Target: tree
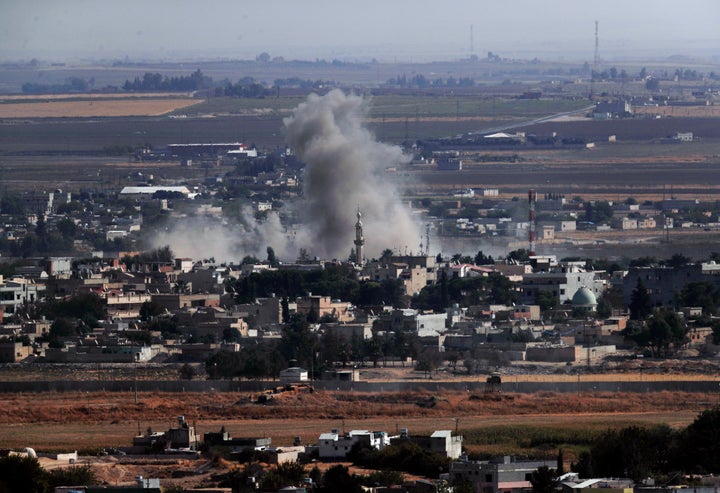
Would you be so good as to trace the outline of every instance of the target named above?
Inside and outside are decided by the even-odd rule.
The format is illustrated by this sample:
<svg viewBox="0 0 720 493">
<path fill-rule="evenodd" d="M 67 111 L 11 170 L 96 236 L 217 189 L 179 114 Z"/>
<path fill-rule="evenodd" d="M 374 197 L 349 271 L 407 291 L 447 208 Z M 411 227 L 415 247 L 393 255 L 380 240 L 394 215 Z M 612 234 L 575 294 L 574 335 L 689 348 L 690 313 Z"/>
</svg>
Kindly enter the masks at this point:
<svg viewBox="0 0 720 493">
<path fill-rule="evenodd" d="M 556 470 L 544 465 L 531 473 L 530 482 L 533 488 L 533 491 L 537 493 L 554 493 L 556 482 Z"/>
<path fill-rule="evenodd" d="M 196 376 L 196 372 L 195 368 L 191 365 L 187 363 L 185 363 L 181 368 L 179 372 L 181 380 L 191 380 Z"/>
<path fill-rule="evenodd" d="M 417 371 L 421 371 L 425 373 L 425 378 L 429 377 L 432 378 L 432 372 L 438 368 L 441 362 L 442 358 L 438 352 L 429 349 L 420 353 L 418 356 L 415 369 Z"/>
<path fill-rule="evenodd" d="M 5 193 L 0 200 L 0 213 L 3 214 L 21 216 L 26 214 L 27 210 L 21 196 L 16 194 L 11 194 Z"/>
<path fill-rule="evenodd" d="M 291 316 L 289 323 L 283 326 L 279 350 L 287 360 L 296 359 L 299 366 L 310 366 L 314 346 L 316 342 L 315 336 L 311 331 L 307 320 L 303 314 L 296 313 Z"/>
<path fill-rule="evenodd" d="M 402 485 L 405 481 L 405 477 L 401 472 L 389 470 L 385 470 L 381 471 L 374 471 L 366 476 L 360 476 L 359 479 L 364 486 L 368 487 Z"/>
<path fill-rule="evenodd" d="M 342 492 L 345 493 L 360 493 L 363 491 L 359 481 L 355 476 L 351 476 L 347 467 L 339 464 L 328 469 L 323 476 L 322 487 L 320 491 L 330 493 Z"/>
<path fill-rule="evenodd" d="M 598 201 L 594 202 L 586 202 L 585 207 L 585 220 L 594 223 L 601 223 L 610 221 L 613 216 L 612 206 L 606 201 Z"/>
<path fill-rule="evenodd" d="M 73 220 L 69 219 L 61 219 L 56 223 L 56 227 L 59 233 L 65 238 L 72 239 L 76 237 L 77 233 L 77 226 Z"/>
<path fill-rule="evenodd" d="M 640 276 L 638 276 L 636 287 L 631 294 L 631 299 L 629 307 L 630 311 L 630 318 L 633 320 L 641 320 L 647 318 L 652 313 L 653 307 L 651 299 Z"/>
<path fill-rule="evenodd" d="M 578 473 L 580 479 L 585 479 L 592 478 L 594 474 L 593 475 L 592 463 L 592 459 L 591 455 L 589 451 L 584 451 L 580 453 L 578 458 L 578 462 L 571 464 L 571 471 Z"/>
<path fill-rule="evenodd" d="M 65 318 L 57 318 L 51 325 L 48 334 L 49 346 L 55 348 L 61 348 L 62 346 L 60 339 L 75 336 L 77 333 L 75 327 L 69 319 Z"/>
<path fill-rule="evenodd" d="M 278 490 L 285 487 L 292 486 L 299 486 L 306 474 L 304 466 L 297 462 L 286 462 L 277 465 L 266 472 L 261 481 L 261 488 L 266 489 Z"/>
<path fill-rule="evenodd" d="M 668 457 L 673 436 L 672 431 L 667 425 L 650 428 L 631 426 L 617 430 L 610 430 L 604 433 L 593 442 L 590 451 L 592 462 L 592 474 L 597 476 L 612 477 L 627 477 L 637 482 L 654 474 L 664 472 Z"/>
<path fill-rule="evenodd" d="M 665 264 L 668 266 L 676 269 L 684 266 L 692 262 L 692 259 L 682 254 L 678 253 L 674 253 L 670 259 L 666 260 Z"/>
<path fill-rule="evenodd" d="M 54 491 L 55 487 L 64 486 L 89 485 L 94 485 L 98 484 L 98 480 L 90 466 L 73 466 L 66 468 L 50 469 L 47 473 L 48 482 L 50 491 Z"/>
<path fill-rule="evenodd" d="M 158 303 L 151 301 L 146 301 L 142 303 L 139 311 L 140 319 L 143 321 L 147 321 L 156 316 L 161 314 L 164 310 Z"/>
<path fill-rule="evenodd" d="M 686 472 L 707 473 L 715 473 L 720 472 L 720 406 L 704 411 L 681 433 L 676 459 Z"/>
<path fill-rule="evenodd" d="M 490 265 L 494 263 L 494 260 L 492 256 L 487 256 L 481 251 L 483 250 L 479 250 L 477 254 L 475 255 L 474 259 L 474 263 L 477 265 L 486 265 L 490 264 Z"/>
<path fill-rule="evenodd" d="M 546 290 L 539 290 L 535 298 L 535 303 L 540 306 L 540 310 L 544 312 L 555 308 L 558 303 L 558 299 L 552 291 Z"/>
<path fill-rule="evenodd" d="M 49 485 L 47 475 L 45 471 L 41 466 L 37 458 L 16 456 L 12 455 L 0 458 L 0 492 L 5 493 L 46 493 L 49 489 Z"/>
<path fill-rule="evenodd" d="M 597 306 L 596 311 L 598 318 L 609 318 L 612 314 L 612 305 L 605 295 L 601 295 L 597 301 Z"/>
<path fill-rule="evenodd" d="M 522 248 L 509 252 L 507 256 L 507 260 L 513 260 L 519 262 L 524 262 L 529 260 L 529 252 L 525 249 Z"/>
<path fill-rule="evenodd" d="M 267 248 L 267 258 L 268 264 L 272 267 L 277 267 L 279 264 L 278 259 L 277 259 L 273 248 L 269 246 Z"/>
<path fill-rule="evenodd" d="M 640 329 L 640 330 L 630 334 L 631 338 L 640 346 L 649 347 L 657 357 L 668 357 L 672 350 L 686 343 L 688 328 L 684 321 L 673 310 L 658 310 Z"/>
<path fill-rule="evenodd" d="M 683 306 L 702 307 L 703 313 L 711 315 L 715 314 L 720 303 L 720 289 L 717 288 L 714 283 L 707 281 L 699 281 L 685 284 L 679 295 L 679 300 Z"/>
</svg>

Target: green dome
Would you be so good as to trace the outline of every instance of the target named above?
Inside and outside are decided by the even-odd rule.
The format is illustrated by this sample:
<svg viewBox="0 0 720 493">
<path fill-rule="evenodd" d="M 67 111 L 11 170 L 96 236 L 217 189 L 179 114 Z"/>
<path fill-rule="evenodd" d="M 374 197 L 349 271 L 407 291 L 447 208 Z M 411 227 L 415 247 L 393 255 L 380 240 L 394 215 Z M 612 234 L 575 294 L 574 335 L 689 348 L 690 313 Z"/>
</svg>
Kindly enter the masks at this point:
<svg viewBox="0 0 720 493">
<path fill-rule="evenodd" d="M 572 299 L 572 306 L 587 306 L 591 305 L 593 306 L 597 305 L 596 297 L 592 291 L 586 287 L 582 287 L 577 290 Z"/>
</svg>

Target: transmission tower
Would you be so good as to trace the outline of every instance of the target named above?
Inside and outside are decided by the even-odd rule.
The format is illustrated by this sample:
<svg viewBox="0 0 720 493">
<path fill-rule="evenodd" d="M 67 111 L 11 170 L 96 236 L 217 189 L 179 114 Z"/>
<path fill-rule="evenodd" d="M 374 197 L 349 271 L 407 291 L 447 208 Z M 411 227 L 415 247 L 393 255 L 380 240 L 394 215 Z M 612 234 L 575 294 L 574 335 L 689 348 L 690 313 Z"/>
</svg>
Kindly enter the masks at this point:
<svg viewBox="0 0 720 493">
<path fill-rule="evenodd" d="M 595 43 L 593 63 L 591 75 L 591 82 L 590 99 L 592 99 L 594 95 L 595 76 L 598 72 L 599 56 L 599 23 L 596 19 L 595 24 Z"/>
<path fill-rule="evenodd" d="M 474 53 L 474 39 L 473 26 L 471 23 L 470 28 L 470 55 L 473 55 Z"/>
<path fill-rule="evenodd" d="M 593 62 L 594 69 L 598 69 L 597 68 L 599 61 L 599 23 L 596 19 L 595 24 L 595 39 L 594 60 L 594 64 Z"/>
</svg>

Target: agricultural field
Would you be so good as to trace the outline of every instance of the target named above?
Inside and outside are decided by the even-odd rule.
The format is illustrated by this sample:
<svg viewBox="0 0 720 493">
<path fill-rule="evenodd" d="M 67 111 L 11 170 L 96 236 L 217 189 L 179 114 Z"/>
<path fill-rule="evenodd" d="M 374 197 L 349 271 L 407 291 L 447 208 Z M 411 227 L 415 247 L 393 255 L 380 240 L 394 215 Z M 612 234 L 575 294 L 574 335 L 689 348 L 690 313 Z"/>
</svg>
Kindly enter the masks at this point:
<svg viewBox="0 0 720 493">
<path fill-rule="evenodd" d="M 85 99 L 71 99 L 67 98 L 53 101 L 25 101 L 21 100 L 0 102 L 0 118 L 73 118 L 106 117 L 149 116 L 160 116 L 197 103 L 197 101 L 189 98 L 135 99 L 122 98 L 112 99 L 89 98 Z"/>
<path fill-rule="evenodd" d="M 12 95 L 0 96 L 0 119 L 31 118 L 78 118 L 101 117 L 158 116 L 167 114 L 184 107 L 191 106 L 200 102 L 189 95 L 174 93 L 135 93 L 129 94 L 121 93 L 119 94 L 66 94 L 32 95 Z"/>
</svg>

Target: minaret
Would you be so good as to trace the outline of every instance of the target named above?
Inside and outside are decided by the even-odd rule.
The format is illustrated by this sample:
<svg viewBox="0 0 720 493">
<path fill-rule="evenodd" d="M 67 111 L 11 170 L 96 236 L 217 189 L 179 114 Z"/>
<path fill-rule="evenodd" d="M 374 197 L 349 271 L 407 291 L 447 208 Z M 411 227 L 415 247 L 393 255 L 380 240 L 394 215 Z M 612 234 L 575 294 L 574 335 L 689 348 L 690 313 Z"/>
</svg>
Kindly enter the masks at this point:
<svg viewBox="0 0 720 493">
<path fill-rule="evenodd" d="M 361 213 L 358 207 L 356 226 L 355 224 L 356 236 L 354 242 L 356 249 L 356 265 L 362 266 L 364 262 L 364 257 L 363 246 L 365 242 L 363 235 L 363 226 L 361 220 Z"/>
</svg>

